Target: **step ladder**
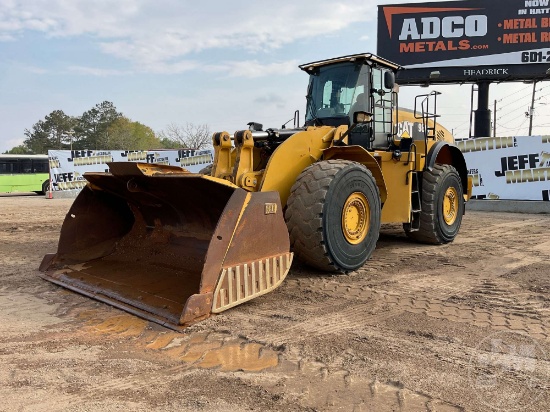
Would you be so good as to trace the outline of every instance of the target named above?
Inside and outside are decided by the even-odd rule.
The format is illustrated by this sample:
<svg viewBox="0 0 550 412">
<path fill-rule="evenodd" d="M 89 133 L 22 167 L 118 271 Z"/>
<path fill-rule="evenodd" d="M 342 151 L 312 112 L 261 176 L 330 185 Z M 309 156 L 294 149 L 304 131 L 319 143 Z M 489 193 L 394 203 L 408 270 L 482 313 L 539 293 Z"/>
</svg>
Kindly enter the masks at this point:
<svg viewBox="0 0 550 412">
<path fill-rule="evenodd" d="M 411 200 L 410 223 L 405 223 L 405 229 L 411 232 L 418 231 L 420 227 L 421 205 L 421 197 L 419 180 L 420 176 L 418 172 L 414 171 L 410 171 L 411 185 Z"/>
</svg>

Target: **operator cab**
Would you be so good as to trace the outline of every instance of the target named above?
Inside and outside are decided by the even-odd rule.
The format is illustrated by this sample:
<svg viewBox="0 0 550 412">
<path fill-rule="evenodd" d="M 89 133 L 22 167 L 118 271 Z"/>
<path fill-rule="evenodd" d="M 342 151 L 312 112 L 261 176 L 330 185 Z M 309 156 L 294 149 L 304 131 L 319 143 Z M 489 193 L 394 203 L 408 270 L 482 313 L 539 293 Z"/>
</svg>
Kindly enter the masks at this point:
<svg viewBox="0 0 550 412">
<path fill-rule="evenodd" d="M 307 97 L 306 120 L 305 126 L 336 126 L 345 125 L 352 126 L 355 112 L 369 112 L 373 119 L 370 123 L 356 125 L 350 133 L 349 139 L 350 144 L 362 146 L 367 149 L 387 149 L 393 140 L 393 112 L 397 105 L 397 94 L 394 90 L 395 80 L 395 72 L 401 67 L 380 57 L 370 54 L 358 54 L 301 65 L 300 68 L 310 75 Z"/>
</svg>

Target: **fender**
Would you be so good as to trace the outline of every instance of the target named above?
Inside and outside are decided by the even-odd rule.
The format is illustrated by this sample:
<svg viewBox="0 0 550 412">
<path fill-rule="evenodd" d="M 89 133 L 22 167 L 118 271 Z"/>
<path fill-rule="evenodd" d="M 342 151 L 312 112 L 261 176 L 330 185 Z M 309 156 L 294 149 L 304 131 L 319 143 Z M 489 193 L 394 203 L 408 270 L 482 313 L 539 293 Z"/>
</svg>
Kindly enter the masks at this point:
<svg viewBox="0 0 550 412">
<path fill-rule="evenodd" d="M 323 151 L 323 160 L 338 159 L 354 161 L 365 165 L 371 172 L 375 180 L 380 192 L 380 196 L 382 204 L 387 200 L 387 187 L 380 166 L 374 157 L 367 150 L 360 146 L 351 145 L 353 146 L 333 146 Z"/>
<path fill-rule="evenodd" d="M 468 171 L 465 159 L 461 151 L 457 147 L 446 142 L 436 142 L 430 149 L 426 161 L 426 168 L 431 171 L 436 163 L 443 164 L 448 164 L 454 166 L 457 170 L 461 179 L 462 186 L 465 193 L 468 191 Z"/>
</svg>

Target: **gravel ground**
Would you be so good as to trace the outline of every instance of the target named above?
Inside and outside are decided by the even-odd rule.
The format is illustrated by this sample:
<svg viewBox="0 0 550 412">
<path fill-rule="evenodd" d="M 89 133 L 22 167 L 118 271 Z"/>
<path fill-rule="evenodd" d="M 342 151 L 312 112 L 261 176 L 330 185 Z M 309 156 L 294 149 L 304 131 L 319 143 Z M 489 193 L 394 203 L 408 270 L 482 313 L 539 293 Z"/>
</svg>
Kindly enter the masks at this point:
<svg viewBox="0 0 550 412">
<path fill-rule="evenodd" d="M 55 251 L 62 221 L 73 200 L 49 200 L 39 196 L 0 196 L 0 411 L 151 411 L 333 411 L 546 411 L 550 404 L 550 263 L 549 216 L 477 212 L 466 213 L 460 235 L 451 245 L 429 246 L 410 243 L 399 226 L 384 226 L 375 254 L 363 268 L 347 275 L 319 274 L 296 261 L 283 286 L 274 292 L 192 326 L 180 334 L 39 279 L 37 269 L 44 254 Z"/>
</svg>

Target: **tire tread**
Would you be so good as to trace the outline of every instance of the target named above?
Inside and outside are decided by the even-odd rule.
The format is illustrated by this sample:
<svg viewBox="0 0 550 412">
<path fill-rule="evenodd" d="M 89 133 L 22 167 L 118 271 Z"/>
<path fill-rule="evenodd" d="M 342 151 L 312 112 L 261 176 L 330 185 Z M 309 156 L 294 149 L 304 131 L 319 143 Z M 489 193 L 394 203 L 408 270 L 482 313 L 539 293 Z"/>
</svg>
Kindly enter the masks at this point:
<svg viewBox="0 0 550 412">
<path fill-rule="evenodd" d="M 420 222 L 420 227 L 418 231 L 406 231 L 407 235 L 411 238 L 419 242 L 431 244 L 440 244 L 449 243 L 438 233 L 438 223 L 436 207 L 439 207 L 436 203 L 436 199 L 439 187 L 444 177 L 448 174 L 456 171 L 453 166 L 446 164 L 436 164 L 431 171 L 423 171 L 422 192 Z M 462 192 L 458 194 L 462 196 Z"/>
<path fill-rule="evenodd" d="M 307 168 L 301 173 L 292 187 L 288 201 L 285 216 L 290 236 L 291 248 L 298 257 L 305 263 L 311 266 L 324 271 L 343 271 L 331 258 L 324 240 L 323 227 L 323 210 L 327 194 L 331 183 L 336 175 L 345 168 L 351 165 L 357 165 L 358 163 L 346 160 L 328 160 L 315 163 Z M 371 172 L 361 164 L 367 174 L 372 178 Z"/>
</svg>

